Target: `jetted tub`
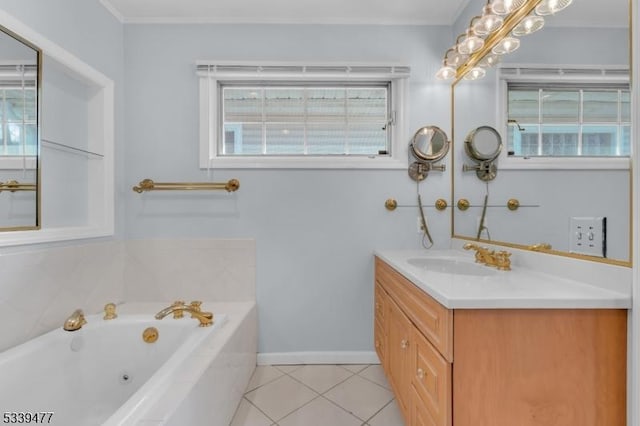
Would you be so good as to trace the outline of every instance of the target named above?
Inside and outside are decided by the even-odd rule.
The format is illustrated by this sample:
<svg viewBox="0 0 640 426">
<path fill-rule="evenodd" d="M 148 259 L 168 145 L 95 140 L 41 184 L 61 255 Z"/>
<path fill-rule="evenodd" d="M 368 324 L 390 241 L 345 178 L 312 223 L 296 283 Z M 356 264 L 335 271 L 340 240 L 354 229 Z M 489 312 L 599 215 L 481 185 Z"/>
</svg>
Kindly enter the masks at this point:
<svg viewBox="0 0 640 426">
<path fill-rule="evenodd" d="M 184 318 L 177 320 L 170 315 L 162 320 L 156 320 L 152 315 L 167 305 L 147 303 L 121 305 L 118 318 L 106 321 L 99 315 L 87 315 L 87 324 L 75 332 L 63 331 L 62 327 L 0 354 L 0 416 L 17 416 L 16 421 L 24 412 L 23 423 L 37 413 L 41 423 L 65 426 L 166 425 L 215 425 L 225 426 L 229 424 L 255 366 L 256 356 L 256 324 L 255 303 L 205 303 L 202 309 L 214 311 L 215 324 L 209 327 L 199 327 L 199 322 L 186 313 Z M 142 334 L 149 326 L 157 329 L 158 339 L 153 343 L 144 342 Z"/>
</svg>

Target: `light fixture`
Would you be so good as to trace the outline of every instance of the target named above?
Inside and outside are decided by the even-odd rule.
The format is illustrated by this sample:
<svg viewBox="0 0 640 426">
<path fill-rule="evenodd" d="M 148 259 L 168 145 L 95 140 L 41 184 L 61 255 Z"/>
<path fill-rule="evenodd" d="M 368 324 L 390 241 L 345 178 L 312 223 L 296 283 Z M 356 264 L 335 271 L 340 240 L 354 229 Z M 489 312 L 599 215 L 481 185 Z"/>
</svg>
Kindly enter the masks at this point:
<svg viewBox="0 0 640 426">
<path fill-rule="evenodd" d="M 562 10 L 571 4 L 573 0 L 488 0 L 482 10 L 482 15 L 473 17 L 465 32 L 459 35 L 454 46 L 447 50 L 444 56 L 443 65 L 438 71 L 436 76 L 440 79 L 454 79 L 454 84 L 463 78 L 473 80 L 484 77 L 487 69 L 495 65 L 499 60 L 499 56 L 511 53 L 520 47 L 520 41 L 517 37 L 530 34 L 541 29 L 545 24 L 543 16 L 555 13 Z"/>
<path fill-rule="evenodd" d="M 506 54 L 511 53 L 519 48 L 520 44 L 520 40 L 514 37 L 509 36 L 504 38 L 499 42 L 492 48 L 492 52 L 497 55 L 502 55 Z"/>
<path fill-rule="evenodd" d="M 478 66 L 486 68 L 489 68 L 497 64 L 499 61 L 500 56 L 494 53 L 487 53 L 478 64 Z"/>
<path fill-rule="evenodd" d="M 442 80 L 446 80 L 453 79 L 456 75 L 456 69 L 452 67 L 447 65 L 443 65 L 438 71 L 436 74 L 436 78 Z"/>
<path fill-rule="evenodd" d="M 485 76 L 486 72 L 485 68 L 478 66 L 479 67 L 475 67 L 470 70 L 465 74 L 464 79 L 469 80 L 474 80 L 479 79 Z"/>
<path fill-rule="evenodd" d="M 484 40 L 474 34 L 472 29 L 468 28 L 461 41 L 457 44 L 457 49 L 460 54 L 467 55 L 474 53 L 481 49 L 484 45 Z"/>
<path fill-rule="evenodd" d="M 494 13 L 500 15 L 506 15 L 521 7 L 525 2 L 525 0 L 493 0 L 490 5 Z"/>
<path fill-rule="evenodd" d="M 468 55 L 464 55 L 459 53 L 456 48 L 449 48 L 445 54 L 445 65 L 455 68 L 459 67 L 462 64 L 468 59 Z"/>
<path fill-rule="evenodd" d="M 483 9 L 483 14 L 472 25 L 473 30 L 476 35 L 481 36 L 485 36 L 494 32 L 502 26 L 503 22 L 503 18 L 493 12 L 491 7 L 488 3 Z"/>
<path fill-rule="evenodd" d="M 572 0 L 543 0 L 535 9 L 536 13 L 541 16 L 551 15 L 556 13 L 564 9 L 569 6 L 572 2 Z"/>
<path fill-rule="evenodd" d="M 545 22 L 543 17 L 536 15 L 527 15 L 513 30 L 511 35 L 518 36 L 529 35 L 539 30 L 543 27 Z"/>
</svg>

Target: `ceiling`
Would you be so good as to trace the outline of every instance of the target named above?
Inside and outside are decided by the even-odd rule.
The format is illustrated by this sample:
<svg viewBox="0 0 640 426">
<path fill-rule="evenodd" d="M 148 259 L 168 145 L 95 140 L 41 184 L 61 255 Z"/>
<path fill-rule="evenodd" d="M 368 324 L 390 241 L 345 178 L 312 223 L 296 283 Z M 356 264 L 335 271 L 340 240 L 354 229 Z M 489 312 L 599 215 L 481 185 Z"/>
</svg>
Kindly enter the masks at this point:
<svg viewBox="0 0 640 426">
<path fill-rule="evenodd" d="M 124 22 L 209 22 L 232 23 L 276 23 L 323 24 L 433 24 L 450 25 L 470 0 L 286 0 L 100 0 L 101 3 Z"/>
<path fill-rule="evenodd" d="M 471 2 L 478 2 L 478 15 L 486 0 L 99 0 L 104 6 L 123 22 L 130 23 L 195 23 L 199 22 L 232 23 L 340 24 L 390 24 L 409 25 L 413 24 L 442 25 L 452 25 L 467 5 Z M 603 0 L 576 0 L 570 7 L 554 16 L 549 25 L 562 26 L 582 26 L 621 27 L 628 26 L 628 0 L 609 0 L 606 5 L 607 13 L 602 12 Z"/>
</svg>

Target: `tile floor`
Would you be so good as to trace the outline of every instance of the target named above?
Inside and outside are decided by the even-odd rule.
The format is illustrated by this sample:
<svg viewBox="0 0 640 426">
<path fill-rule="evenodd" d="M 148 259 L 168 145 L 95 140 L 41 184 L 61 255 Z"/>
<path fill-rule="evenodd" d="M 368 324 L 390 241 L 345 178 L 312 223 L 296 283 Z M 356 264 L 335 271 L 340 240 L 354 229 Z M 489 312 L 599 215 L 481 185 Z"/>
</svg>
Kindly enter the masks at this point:
<svg viewBox="0 0 640 426">
<path fill-rule="evenodd" d="M 249 384 L 232 422 L 230 426 L 404 426 L 398 407 L 380 365 L 278 365 L 274 366 L 258 366 Z"/>
</svg>

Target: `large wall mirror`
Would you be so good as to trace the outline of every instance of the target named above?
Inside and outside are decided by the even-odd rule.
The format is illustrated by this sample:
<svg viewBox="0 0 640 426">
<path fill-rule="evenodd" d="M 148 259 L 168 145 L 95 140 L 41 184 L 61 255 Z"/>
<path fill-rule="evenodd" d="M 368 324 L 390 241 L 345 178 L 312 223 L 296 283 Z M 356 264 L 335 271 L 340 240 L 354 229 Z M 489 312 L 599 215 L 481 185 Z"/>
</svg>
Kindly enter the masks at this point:
<svg viewBox="0 0 640 426">
<path fill-rule="evenodd" d="M 14 231 L 0 233 L 0 246 L 8 246 L 113 235 L 114 230 L 114 85 L 113 81 L 37 31 L 0 9 L 0 101 L 0 231 Z"/>
<path fill-rule="evenodd" d="M 473 80 L 461 79 L 452 86 L 453 113 L 452 138 L 454 143 L 453 236 L 458 237 L 624 265 L 631 265 L 631 161 L 629 156 L 631 143 L 630 82 L 630 1 L 612 0 L 606 3 L 606 12 L 602 10 L 602 3 L 591 0 L 578 0 L 556 15 L 545 17 L 545 25 L 540 31 L 521 37 L 520 48 L 511 54 L 503 55 L 498 65 L 487 69 L 484 78 Z M 465 137 L 483 126 L 495 127 L 504 145 L 494 163 L 481 165 L 496 175 L 490 179 L 478 179 L 477 166 L 465 151 Z M 470 16 L 479 13 L 486 1 L 474 0 L 467 6 Z"/>
<path fill-rule="evenodd" d="M 31 230 L 40 228 L 39 193 L 38 189 L 39 175 L 39 164 L 38 157 L 39 151 L 40 97 L 42 53 L 38 47 L 20 36 L 0 26 L 0 231 Z"/>
</svg>

